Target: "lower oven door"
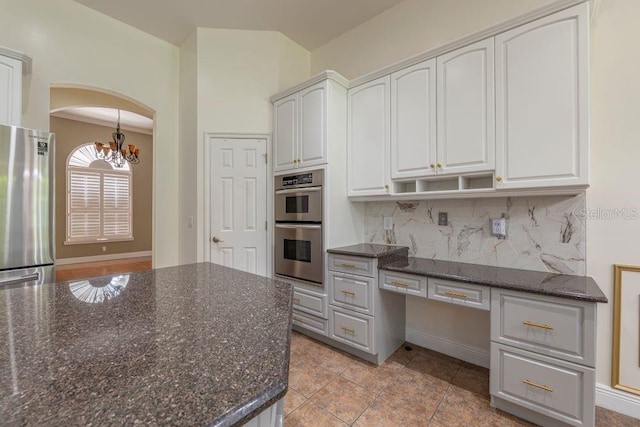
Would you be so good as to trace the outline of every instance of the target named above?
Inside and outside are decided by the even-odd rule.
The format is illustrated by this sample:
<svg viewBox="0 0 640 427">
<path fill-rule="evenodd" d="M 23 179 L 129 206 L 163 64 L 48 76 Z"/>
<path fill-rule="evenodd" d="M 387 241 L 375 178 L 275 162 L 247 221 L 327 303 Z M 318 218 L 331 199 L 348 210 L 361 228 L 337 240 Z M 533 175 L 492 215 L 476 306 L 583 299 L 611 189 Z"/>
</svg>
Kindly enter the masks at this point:
<svg viewBox="0 0 640 427">
<path fill-rule="evenodd" d="M 275 228 L 275 273 L 311 282 L 323 283 L 323 265 L 322 226 L 318 224 L 306 224 L 276 223 Z"/>
</svg>

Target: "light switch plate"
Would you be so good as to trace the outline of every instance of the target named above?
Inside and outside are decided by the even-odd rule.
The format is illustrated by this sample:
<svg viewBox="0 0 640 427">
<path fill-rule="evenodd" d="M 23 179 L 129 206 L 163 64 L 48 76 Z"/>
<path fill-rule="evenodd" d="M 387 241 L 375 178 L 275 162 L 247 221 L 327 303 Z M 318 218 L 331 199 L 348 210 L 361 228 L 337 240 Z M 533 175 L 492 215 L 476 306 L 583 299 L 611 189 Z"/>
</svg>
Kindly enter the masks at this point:
<svg viewBox="0 0 640 427">
<path fill-rule="evenodd" d="M 388 231 L 393 230 L 393 217 L 384 217 L 383 224 L 383 229 Z"/>
<path fill-rule="evenodd" d="M 491 234 L 498 237 L 499 238 L 505 238 L 506 236 L 506 219 L 504 218 L 497 218 L 495 219 L 491 219 Z"/>
</svg>

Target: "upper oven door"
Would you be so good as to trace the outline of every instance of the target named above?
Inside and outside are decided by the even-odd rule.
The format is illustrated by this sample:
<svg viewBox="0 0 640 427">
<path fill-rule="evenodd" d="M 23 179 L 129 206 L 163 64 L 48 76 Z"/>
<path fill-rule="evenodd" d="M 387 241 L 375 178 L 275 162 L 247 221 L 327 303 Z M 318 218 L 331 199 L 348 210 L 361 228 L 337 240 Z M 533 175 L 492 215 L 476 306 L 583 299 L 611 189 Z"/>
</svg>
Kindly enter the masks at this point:
<svg viewBox="0 0 640 427">
<path fill-rule="evenodd" d="M 278 222 L 293 222 L 297 221 L 312 222 L 322 222 L 322 187 L 308 187 L 310 188 L 297 189 L 277 190 L 275 196 L 275 220 Z"/>
</svg>

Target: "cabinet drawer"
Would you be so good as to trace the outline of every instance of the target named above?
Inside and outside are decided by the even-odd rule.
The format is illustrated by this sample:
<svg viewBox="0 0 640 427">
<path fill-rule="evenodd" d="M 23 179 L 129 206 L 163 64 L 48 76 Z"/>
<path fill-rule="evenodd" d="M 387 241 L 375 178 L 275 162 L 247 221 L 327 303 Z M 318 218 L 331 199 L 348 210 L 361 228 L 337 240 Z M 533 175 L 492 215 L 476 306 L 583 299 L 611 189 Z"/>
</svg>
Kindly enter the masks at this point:
<svg viewBox="0 0 640 427">
<path fill-rule="evenodd" d="M 336 340 L 375 355 L 374 346 L 373 323 L 373 318 L 365 315 L 362 315 L 347 311 L 343 311 L 334 307 L 330 307 L 330 337 Z"/>
<path fill-rule="evenodd" d="M 379 288 L 406 294 L 427 297 L 427 278 L 425 277 L 380 270 Z"/>
<path fill-rule="evenodd" d="M 470 307 L 490 311 L 490 287 L 445 280 L 428 278 L 428 298 L 431 299 Z"/>
<path fill-rule="evenodd" d="M 521 293 L 512 291 L 492 289 L 491 340 L 592 367 L 595 366 L 596 303 L 587 302 Z"/>
<path fill-rule="evenodd" d="M 342 272 L 367 276 L 370 277 L 374 277 L 376 268 L 375 264 L 376 259 L 333 254 L 329 254 L 328 261 L 329 259 L 329 270 L 338 272 Z"/>
<path fill-rule="evenodd" d="M 297 310 L 293 310 L 292 321 L 292 325 L 306 329 L 317 333 L 324 336 L 328 336 L 328 320 L 317 317 Z"/>
<path fill-rule="evenodd" d="M 595 373 L 594 369 L 566 362 L 507 346 L 491 343 L 490 391 L 493 395 L 572 425 L 585 426 L 593 425 L 595 406 Z"/>
<path fill-rule="evenodd" d="M 347 275 L 340 273 L 330 272 L 329 277 L 329 287 L 330 303 L 336 305 L 366 314 L 374 315 L 373 298 L 373 293 L 374 279 L 355 275 Z"/>
<path fill-rule="evenodd" d="M 310 291 L 295 286 L 293 294 L 293 307 L 294 309 L 318 316 L 323 318 L 327 318 L 327 307 L 326 300 L 327 296 L 323 294 Z"/>
</svg>

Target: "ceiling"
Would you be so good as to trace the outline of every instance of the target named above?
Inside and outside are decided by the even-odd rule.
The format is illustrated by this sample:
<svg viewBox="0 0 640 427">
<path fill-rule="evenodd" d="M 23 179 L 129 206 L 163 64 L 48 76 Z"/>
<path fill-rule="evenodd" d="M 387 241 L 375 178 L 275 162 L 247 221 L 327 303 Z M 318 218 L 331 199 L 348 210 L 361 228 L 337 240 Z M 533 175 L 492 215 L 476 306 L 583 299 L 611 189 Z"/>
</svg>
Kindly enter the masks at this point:
<svg viewBox="0 0 640 427">
<path fill-rule="evenodd" d="M 73 120 L 110 127 L 115 129 L 118 116 L 118 109 L 99 107 L 69 107 L 52 111 L 51 116 Z M 151 134 L 153 130 L 153 120 L 136 113 L 120 110 L 120 121 L 122 129 L 148 134 Z"/>
<path fill-rule="evenodd" d="M 145 0 L 73 0 L 175 45 L 180 45 L 196 27 L 254 30 L 264 30 L 279 31 L 310 51 L 322 45 L 399 3 L 404 0 L 193 0 L 171 1 Z"/>
</svg>

